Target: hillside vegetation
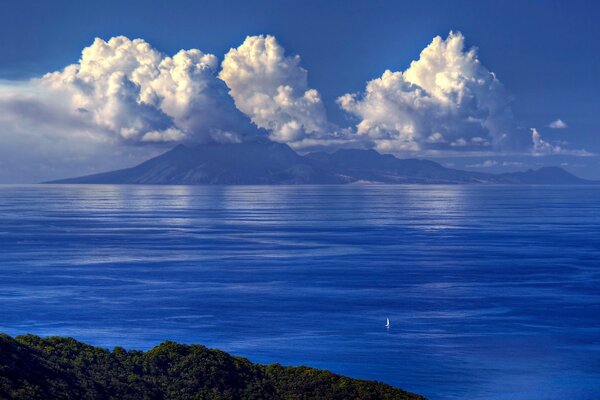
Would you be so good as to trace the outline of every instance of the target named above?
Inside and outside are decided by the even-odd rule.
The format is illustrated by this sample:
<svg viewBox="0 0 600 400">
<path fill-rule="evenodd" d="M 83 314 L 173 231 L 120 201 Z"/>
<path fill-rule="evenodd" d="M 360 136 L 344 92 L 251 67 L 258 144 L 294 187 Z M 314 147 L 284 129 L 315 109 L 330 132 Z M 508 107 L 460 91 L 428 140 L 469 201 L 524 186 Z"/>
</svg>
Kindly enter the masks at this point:
<svg viewBox="0 0 600 400">
<path fill-rule="evenodd" d="M 381 383 L 347 378 L 327 371 L 304 367 L 284 367 L 278 364 L 266 365 L 255 364 L 245 359 L 199 345 L 184 345 L 171 342 L 166 342 L 146 352 L 138 351 L 128 351 L 120 347 L 109 350 L 88 345 L 70 338 L 55 337 L 43 338 L 31 335 L 19 336 L 15 338 L 0 334 L 0 400 L 79 400 L 84 399 L 105 400 L 197 400 L 224 399 L 249 400 L 284 399 L 294 400 L 315 399 L 420 399 L 424 398 Z"/>
</svg>

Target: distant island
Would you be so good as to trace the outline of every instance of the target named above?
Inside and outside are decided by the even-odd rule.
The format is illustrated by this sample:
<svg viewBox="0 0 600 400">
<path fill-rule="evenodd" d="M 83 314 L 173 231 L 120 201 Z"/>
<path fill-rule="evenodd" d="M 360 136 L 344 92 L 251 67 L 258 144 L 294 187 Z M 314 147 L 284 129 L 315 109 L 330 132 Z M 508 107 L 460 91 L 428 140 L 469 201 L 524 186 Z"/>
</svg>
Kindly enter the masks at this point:
<svg viewBox="0 0 600 400">
<path fill-rule="evenodd" d="M 304 367 L 285 367 L 278 364 L 265 365 L 255 364 L 245 359 L 199 345 L 188 345 L 166 342 L 146 352 L 128 351 L 118 346 L 111 351 L 88 345 L 70 338 L 53 337 L 43 338 L 31 335 L 12 337 L 0 334 L 0 398 L 8 400 L 79 400 L 83 399 L 106 400 L 217 400 L 291 400 L 312 399 L 333 400 L 337 399 L 372 400 L 425 400 L 425 398 L 382 383 L 348 378 L 327 371 Z"/>
<path fill-rule="evenodd" d="M 179 145 L 163 154 L 131 168 L 80 177 L 57 180 L 45 183 L 60 184 L 158 184 L 204 185 L 211 184 L 234 185 L 318 184 L 374 183 L 391 184 L 592 184 L 598 182 L 581 179 L 558 167 L 548 167 L 520 172 L 497 174 L 473 172 L 447 168 L 435 162 L 421 159 L 400 159 L 388 154 L 381 154 L 373 150 L 351 149 L 340 149 L 332 153 L 316 152 L 301 155 L 292 150 L 288 145 L 260 139 L 246 142 L 223 144 L 215 143 L 191 146 Z"/>
</svg>

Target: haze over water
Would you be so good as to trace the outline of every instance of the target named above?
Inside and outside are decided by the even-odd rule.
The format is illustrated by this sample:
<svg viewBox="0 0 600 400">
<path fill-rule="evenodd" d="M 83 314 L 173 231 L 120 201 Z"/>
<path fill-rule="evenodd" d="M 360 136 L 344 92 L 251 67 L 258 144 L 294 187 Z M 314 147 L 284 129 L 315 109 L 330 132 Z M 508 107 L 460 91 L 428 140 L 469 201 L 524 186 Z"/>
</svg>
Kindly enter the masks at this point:
<svg viewBox="0 0 600 400">
<path fill-rule="evenodd" d="M 99 346 L 147 349 L 165 340 L 206 344 L 258 362 L 319 367 L 354 377 L 379 380 L 437 399 L 596 399 L 600 380 L 600 190 L 593 186 L 197 186 L 0 186 L 0 331 L 7 333 L 70 336 Z M 389 316 L 392 328 L 383 326 Z"/>
</svg>

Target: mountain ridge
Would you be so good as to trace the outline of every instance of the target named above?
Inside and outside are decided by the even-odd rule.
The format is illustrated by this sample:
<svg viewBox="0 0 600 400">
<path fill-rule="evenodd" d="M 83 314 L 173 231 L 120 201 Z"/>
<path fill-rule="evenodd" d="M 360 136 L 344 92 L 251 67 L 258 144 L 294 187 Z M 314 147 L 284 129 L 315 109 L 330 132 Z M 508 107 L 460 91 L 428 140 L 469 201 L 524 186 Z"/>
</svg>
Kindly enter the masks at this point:
<svg viewBox="0 0 600 400">
<path fill-rule="evenodd" d="M 208 185 L 215 184 L 236 185 L 317 184 L 377 183 L 388 184 L 588 184 L 599 183 L 579 178 L 559 167 L 545 167 L 535 170 L 496 174 L 460 170 L 445 167 L 431 160 L 419 159 L 401 159 L 389 154 L 381 154 L 374 150 L 350 149 L 339 149 L 332 153 L 316 152 L 300 155 L 287 145 L 266 140 L 256 140 L 240 143 L 213 143 L 191 146 L 181 144 L 166 152 L 130 168 L 90 175 L 44 182 L 52 184 L 159 184 Z"/>
</svg>

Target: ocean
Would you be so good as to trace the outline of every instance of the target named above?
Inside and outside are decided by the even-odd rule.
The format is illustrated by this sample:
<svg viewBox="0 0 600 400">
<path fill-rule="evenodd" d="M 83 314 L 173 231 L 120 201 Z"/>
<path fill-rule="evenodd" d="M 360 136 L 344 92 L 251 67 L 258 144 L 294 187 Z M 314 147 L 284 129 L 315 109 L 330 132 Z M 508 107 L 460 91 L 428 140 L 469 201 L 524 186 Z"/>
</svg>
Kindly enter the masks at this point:
<svg viewBox="0 0 600 400">
<path fill-rule="evenodd" d="M 378 380 L 436 399 L 598 399 L 600 395 L 600 186 L 464 186 L 460 185 L 220 186 L 0 185 L 0 333 L 68 336 L 107 348 L 148 349 L 166 340 L 203 344 L 260 362 L 323 368 L 353 377 Z"/>
</svg>

